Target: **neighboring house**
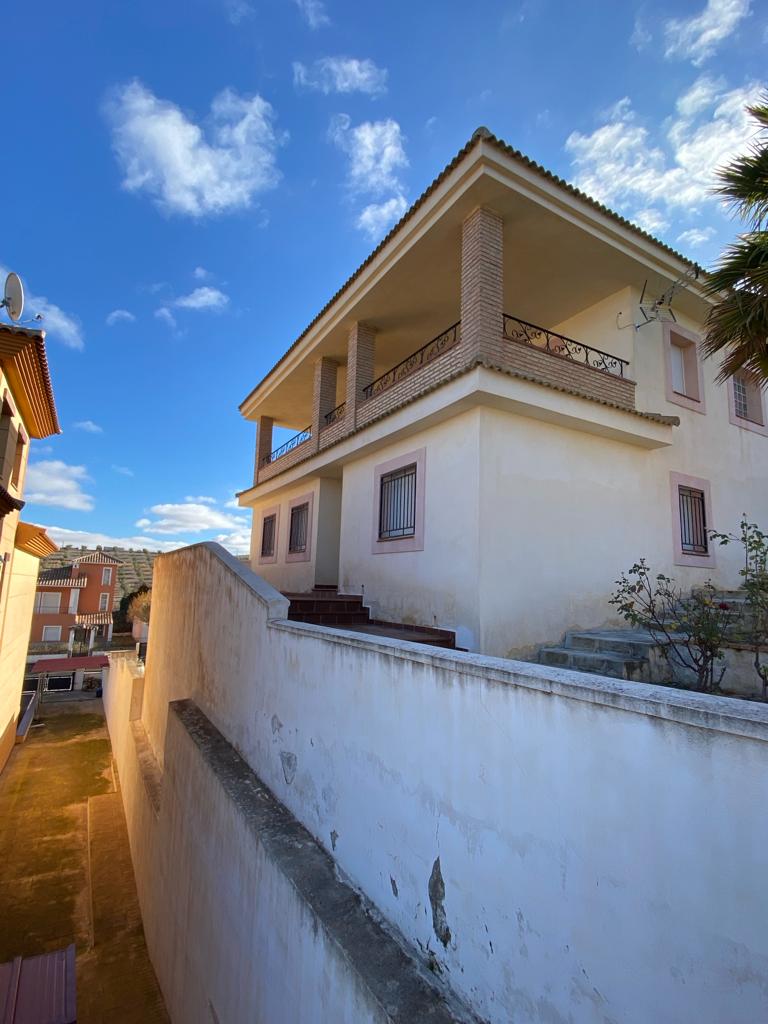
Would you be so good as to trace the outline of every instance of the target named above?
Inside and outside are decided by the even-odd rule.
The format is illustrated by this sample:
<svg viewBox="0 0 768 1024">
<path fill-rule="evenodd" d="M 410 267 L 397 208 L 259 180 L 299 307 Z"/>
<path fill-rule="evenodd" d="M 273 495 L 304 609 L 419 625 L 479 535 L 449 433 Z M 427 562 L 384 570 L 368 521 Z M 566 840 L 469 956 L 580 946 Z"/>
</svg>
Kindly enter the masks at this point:
<svg viewBox="0 0 768 1024">
<path fill-rule="evenodd" d="M 51 644 L 55 650 L 64 644 L 71 655 L 76 640 L 85 647 L 86 637 L 88 654 L 92 651 L 98 638 L 106 642 L 112 639 L 112 624 L 118 568 L 121 564 L 120 560 L 102 551 L 96 551 L 82 556 L 71 564 L 42 571 L 38 579 L 31 636 L 31 644 Z"/>
<path fill-rule="evenodd" d="M 251 567 L 284 592 L 305 592 L 320 584 L 363 596 L 377 619 L 450 628 L 463 648 L 501 656 L 526 656 L 572 627 L 595 627 L 611 619 L 610 595 L 618 574 L 642 556 L 689 588 L 713 576 L 723 587 L 739 585 L 737 547 L 714 548 L 708 530 L 736 530 L 742 511 L 768 528 L 768 420 L 764 393 L 743 377 L 716 386 L 717 362 L 701 360 L 700 340 L 709 305 L 690 261 L 481 129 L 470 140 L 240 406 L 243 415 L 258 425 L 254 485 L 240 494 L 240 504 L 253 510 Z M 643 323 L 640 294 L 657 298 L 684 277 L 673 304 L 676 321 Z M 272 440 L 275 425 L 299 432 L 277 448 Z"/>
<path fill-rule="evenodd" d="M 20 522 L 19 514 L 24 504 L 23 491 L 31 438 L 41 439 L 60 432 L 50 379 L 43 332 L 4 324 L 0 328 L 0 771 L 5 764 L 15 741 L 31 620 L 40 558 L 57 549 L 42 527 Z"/>
</svg>

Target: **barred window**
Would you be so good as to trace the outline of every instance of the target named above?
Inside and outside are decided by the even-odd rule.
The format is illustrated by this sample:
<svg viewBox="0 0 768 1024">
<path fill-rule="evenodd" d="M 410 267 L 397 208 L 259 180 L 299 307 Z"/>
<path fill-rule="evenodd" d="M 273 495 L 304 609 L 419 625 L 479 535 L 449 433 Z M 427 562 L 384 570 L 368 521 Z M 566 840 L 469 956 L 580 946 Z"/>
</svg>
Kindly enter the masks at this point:
<svg viewBox="0 0 768 1024">
<path fill-rule="evenodd" d="M 264 517 L 262 527 L 261 557 L 272 557 L 275 553 L 276 515 L 272 514 Z"/>
<path fill-rule="evenodd" d="M 708 554 L 709 547 L 708 542 L 704 492 L 693 488 L 679 486 L 679 501 L 681 536 L 681 546 L 683 553 L 688 554 L 704 555 Z"/>
<path fill-rule="evenodd" d="M 417 467 L 415 463 L 382 476 L 380 482 L 379 526 L 378 536 L 380 540 L 396 539 L 414 536 L 416 527 L 416 477 Z"/>
<path fill-rule="evenodd" d="M 752 379 L 744 374 L 737 374 L 733 379 L 734 410 L 736 417 L 761 425 L 763 424 L 762 407 L 762 398 L 759 385 Z"/>
<path fill-rule="evenodd" d="M 289 553 L 302 553 L 306 551 L 307 545 L 307 538 L 308 516 L 309 504 L 305 503 L 295 506 L 291 509 L 289 539 Z"/>
</svg>

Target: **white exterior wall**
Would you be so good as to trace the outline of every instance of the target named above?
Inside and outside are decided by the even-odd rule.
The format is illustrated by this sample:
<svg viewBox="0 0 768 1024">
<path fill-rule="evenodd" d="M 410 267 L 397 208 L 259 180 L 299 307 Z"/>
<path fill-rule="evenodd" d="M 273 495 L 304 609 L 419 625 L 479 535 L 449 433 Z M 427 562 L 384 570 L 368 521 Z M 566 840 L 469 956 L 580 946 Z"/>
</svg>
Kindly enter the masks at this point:
<svg viewBox="0 0 768 1024">
<path fill-rule="evenodd" d="M 173 764 L 179 744 L 165 735 L 169 700 L 191 696 L 278 797 L 332 852 L 339 866 L 414 946 L 433 956 L 444 977 L 490 1024 L 590 1024 L 620 1020 L 621 1024 L 751 1024 L 768 1018 L 768 892 L 763 882 L 768 819 L 756 811 L 768 800 L 768 711 L 759 705 L 389 641 L 273 619 L 287 606 L 212 544 L 158 557 L 143 719 L 151 745 L 172 775 L 172 808 L 192 813 L 192 831 L 203 845 L 195 856 L 173 844 L 165 873 L 145 867 L 152 823 L 134 809 L 135 785 L 123 786 L 147 934 L 158 975 L 179 987 L 196 964 L 206 920 L 195 908 L 208 886 L 222 885 L 222 900 L 207 903 L 210 916 L 234 914 L 256 882 L 256 864 L 222 880 L 216 837 L 232 837 L 216 806 L 217 796 Z M 246 936 L 252 956 L 243 956 L 242 935 L 226 940 L 214 962 L 234 988 L 238 970 L 250 976 L 264 942 L 273 941 L 259 926 Z M 436 934 L 428 883 L 438 856 L 445 889 L 442 909 L 450 937 L 444 946 Z M 185 965 L 170 956 L 180 929 L 194 955 Z M 176 888 L 194 905 L 180 916 Z M 269 1024 L 316 1018 L 278 1014 Z M 181 785 L 189 795 L 176 804 Z"/>
</svg>

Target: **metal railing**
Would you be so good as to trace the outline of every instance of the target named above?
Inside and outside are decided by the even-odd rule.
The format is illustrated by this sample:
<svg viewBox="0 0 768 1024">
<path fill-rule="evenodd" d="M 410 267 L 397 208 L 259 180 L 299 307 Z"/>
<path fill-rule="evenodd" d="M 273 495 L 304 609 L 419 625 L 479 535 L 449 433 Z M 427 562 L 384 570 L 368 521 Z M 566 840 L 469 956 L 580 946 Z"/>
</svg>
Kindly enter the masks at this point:
<svg viewBox="0 0 768 1024">
<path fill-rule="evenodd" d="M 325 415 L 324 420 L 325 425 L 328 426 L 344 418 L 346 409 L 346 402 L 342 402 L 336 407 Z"/>
<path fill-rule="evenodd" d="M 460 337 L 460 322 L 457 322 L 418 350 L 389 370 L 363 389 L 363 394 L 366 399 L 371 398 L 388 389 L 421 367 L 426 365 L 456 345 Z"/>
<path fill-rule="evenodd" d="M 577 363 L 623 378 L 629 362 L 618 357 L 584 344 L 545 328 L 533 324 L 504 313 L 504 337 L 570 360 Z"/>
<path fill-rule="evenodd" d="M 262 459 L 261 466 L 267 466 L 294 449 L 311 438 L 311 425 L 306 428 L 295 435 Z"/>
</svg>

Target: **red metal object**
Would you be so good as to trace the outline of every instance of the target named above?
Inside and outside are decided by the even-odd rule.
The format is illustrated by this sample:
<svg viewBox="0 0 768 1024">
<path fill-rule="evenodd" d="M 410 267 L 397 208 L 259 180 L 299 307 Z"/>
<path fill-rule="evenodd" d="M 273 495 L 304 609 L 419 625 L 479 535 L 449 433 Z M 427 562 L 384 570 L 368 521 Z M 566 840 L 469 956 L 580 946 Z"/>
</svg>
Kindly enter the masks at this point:
<svg viewBox="0 0 768 1024">
<path fill-rule="evenodd" d="M 76 998 L 75 947 L 73 943 L 64 950 L 29 958 L 17 957 L 11 962 L 0 965 L 0 1024 L 76 1024 Z"/>
<path fill-rule="evenodd" d="M 79 669 L 100 669 L 109 666 L 108 658 L 103 655 L 93 655 L 80 657 L 41 659 L 35 662 L 29 670 L 29 674 L 49 674 L 75 671 Z"/>
</svg>

